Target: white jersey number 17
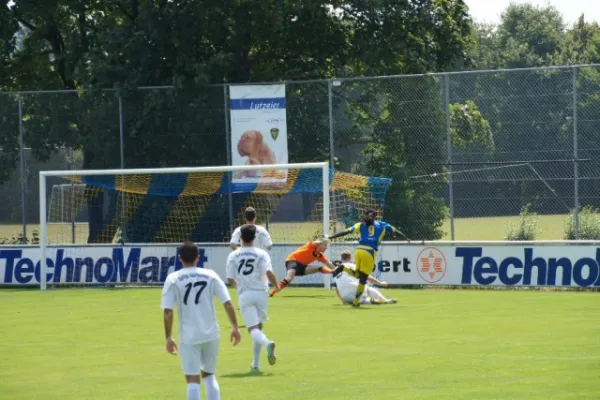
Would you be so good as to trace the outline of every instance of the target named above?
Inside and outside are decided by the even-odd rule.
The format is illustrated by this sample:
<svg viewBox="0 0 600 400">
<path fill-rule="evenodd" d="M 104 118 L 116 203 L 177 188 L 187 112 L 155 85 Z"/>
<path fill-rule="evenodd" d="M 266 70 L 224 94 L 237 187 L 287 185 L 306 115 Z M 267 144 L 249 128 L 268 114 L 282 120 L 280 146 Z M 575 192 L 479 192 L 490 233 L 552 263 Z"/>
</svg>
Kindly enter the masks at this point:
<svg viewBox="0 0 600 400">
<path fill-rule="evenodd" d="M 207 285 L 207 281 L 197 281 L 193 282 L 190 282 L 185 285 L 185 291 L 183 299 L 183 303 L 184 305 L 188 305 L 188 299 L 192 288 L 196 288 L 199 287 L 199 288 L 196 293 L 194 303 L 196 305 L 199 303 L 200 297 Z"/>
</svg>

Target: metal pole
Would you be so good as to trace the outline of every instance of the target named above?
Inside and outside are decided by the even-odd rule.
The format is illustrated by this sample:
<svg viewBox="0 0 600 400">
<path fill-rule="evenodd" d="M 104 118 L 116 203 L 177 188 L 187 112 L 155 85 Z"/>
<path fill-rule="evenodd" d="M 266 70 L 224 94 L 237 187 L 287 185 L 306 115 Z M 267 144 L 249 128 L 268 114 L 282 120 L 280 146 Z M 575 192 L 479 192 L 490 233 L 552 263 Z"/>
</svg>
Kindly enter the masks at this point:
<svg viewBox="0 0 600 400">
<path fill-rule="evenodd" d="M 450 220 L 450 228 L 451 240 L 455 240 L 454 211 L 453 177 L 452 152 L 451 122 L 450 109 L 449 82 L 449 76 L 447 73 L 444 77 L 444 99 L 446 119 L 446 130 L 447 152 L 448 174 L 449 196 Z"/>
<path fill-rule="evenodd" d="M 22 94 L 18 92 L 18 102 L 19 124 L 19 134 L 20 156 L 20 168 L 21 190 L 22 216 L 22 234 L 23 236 L 22 243 L 27 243 L 27 202 L 25 170 L 25 157 L 24 134 L 23 120 L 22 99 Z"/>
<path fill-rule="evenodd" d="M 46 177 L 40 171 L 39 178 L 39 191 L 40 201 L 39 205 L 40 225 L 40 290 L 47 290 L 46 274 L 47 268 L 46 252 L 47 232 L 47 218 Z"/>
<path fill-rule="evenodd" d="M 72 240 L 72 244 L 76 244 L 76 223 L 75 219 L 76 217 L 76 213 L 74 213 L 75 195 L 74 183 L 75 182 L 71 181 L 71 193 L 69 207 L 69 213 L 71 220 Z M 70 149 L 70 155 L 69 170 L 75 170 L 74 163 L 74 151 L 72 147 Z"/>
<path fill-rule="evenodd" d="M 333 108 L 333 103 L 332 82 L 331 78 L 328 82 L 328 100 L 329 122 L 329 140 L 330 162 L 330 168 L 335 168 L 334 142 L 334 131 Z M 333 227 L 333 234 L 337 233 L 336 232 L 336 225 L 334 222 Z M 334 221 L 336 220 L 335 209 L 333 210 L 334 214 L 332 216 Z M 329 185 L 326 187 L 329 188 Z M 334 200 L 333 198 L 330 200 Z"/>
<path fill-rule="evenodd" d="M 230 142 L 231 138 L 229 114 L 228 99 L 228 85 L 224 85 L 223 88 L 224 113 L 225 125 L 226 147 L 227 161 L 228 165 L 232 165 L 232 159 Z M 233 200 L 231 191 L 232 190 L 228 190 L 228 209 L 230 232 L 232 232 L 234 228 Z M 232 172 L 227 173 L 228 185 L 229 187 L 231 184 Z"/>
<path fill-rule="evenodd" d="M 124 125 L 123 121 L 122 98 L 120 92 L 119 95 L 118 100 L 119 118 L 119 122 L 120 144 L 120 168 L 123 169 L 125 168 L 124 145 Z"/>
<path fill-rule="evenodd" d="M 333 108 L 333 99 L 332 86 L 332 82 L 330 79 L 328 82 L 328 100 L 329 122 L 329 139 L 330 161 L 330 168 L 334 168 L 335 164 L 334 149 L 334 131 Z"/>
<path fill-rule="evenodd" d="M 323 165 L 322 171 L 323 189 L 323 235 L 329 235 L 329 230 L 330 222 L 329 224 L 330 214 L 329 216 L 330 204 L 329 191 L 328 189 L 330 185 L 329 172 L 329 166 Z M 331 290 L 331 277 L 327 274 L 324 275 L 324 286 L 326 290 Z M 329 248 L 326 253 L 329 258 L 331 251 Z"/>
<path fill-rule="evenodd" d="M 572 84 L 573 106 L 573 154 L 574 162 L 573 160 L 574 176 L 574 209 L 573 214 L 575 239 L 580 239 L 579 232 L 579 187 L 578 154 L 578 136 L 577 127 L 578 123 L 577 108 L 577 67 L 572 67 Z"/>
<path fill-rule="evenodd" d="M 124 141 L 124 124 L 122 104 L 122 97 L 119 91 L 118 99 L 119 121 L 119 127 L 120 141 L 119 145 L 120 149 L 120 168 L 123 169 L 125 168 Z M 121 197 L 121 229 L 122 231 L 121 244 L 124 244 L 126 242 L 127 234 L 126 211 L 126 205 L 125 192 L 123 192 L 120 197 Z M 124 177 L 122 174 L 121 179 L 121 187 L 125 186 L 124 185 Z"/>
</svg>

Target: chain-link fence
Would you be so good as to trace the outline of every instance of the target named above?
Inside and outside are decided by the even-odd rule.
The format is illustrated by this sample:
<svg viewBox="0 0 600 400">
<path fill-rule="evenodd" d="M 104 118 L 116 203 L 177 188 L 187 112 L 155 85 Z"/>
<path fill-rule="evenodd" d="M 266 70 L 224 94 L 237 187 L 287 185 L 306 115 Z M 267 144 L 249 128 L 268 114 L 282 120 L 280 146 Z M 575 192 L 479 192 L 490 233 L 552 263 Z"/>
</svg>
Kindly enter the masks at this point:
<svg viewBox="0 0 600 400">
<path fill-rule="evenodd" d="M 519 231 L 519 214 L 524 210 L 538 215 L 528 217 L 534 221 L 533 237 L 537 239 L 559 239 L 580 237 L 579 211 L 600 206 L 600 67 L 595 65 L 351 79 L 286 82 L 289 162 L 330 161 L 339 171 L 394 178 L 385 207 L 385 218 L 398 224 L 412 238 L 466 240 L 505 239 L 510 231 Z M 38 223 L 38 171 L 53 169 L 89 169 L 226 165 L 230 163 L 228 86 L 217 85 L 200 88 L 157 87 L 118 91 L 53 91 L 0 93 L 0 196 L 4 205 L 0 210 L 0 238 L 29 238 Z"/>
</svg>

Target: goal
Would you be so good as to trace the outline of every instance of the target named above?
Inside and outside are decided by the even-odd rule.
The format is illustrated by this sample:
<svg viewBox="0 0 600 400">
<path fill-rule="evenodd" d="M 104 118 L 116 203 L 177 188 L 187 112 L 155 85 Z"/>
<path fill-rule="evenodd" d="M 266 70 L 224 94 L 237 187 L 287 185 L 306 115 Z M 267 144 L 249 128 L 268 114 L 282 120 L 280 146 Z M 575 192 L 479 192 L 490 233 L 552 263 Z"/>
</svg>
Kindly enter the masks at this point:
<svg viewBox="0 0 600 400">
<path fill-rule="evenodd" d="M 264 226 L 271 234 L 274 244 L 270 252 L 277 278 L 285 276 L 285 259 L 289 253 L 310 240 L 355 222 L 362 209 L 371 207 L 382 210 L 390 179 L 368 177 L 333 171 L 327 163 L 299 163 L 297 164 L 141 169 L 63 171 L 40 171 L 40 261 L 39 282 L 41 289 L 62 285 L 81 286 L 107 285 L 112 286 L 161 285 L 168 273 L 181 267 L 177 254 L 178 245 L 185 240 L 194 240 L 200 247 L 199 266 L 213 269 L 223 277 L 226 259 L 230 251 L 229 242 L 232 230 L 243 223 L 243 210 L 250 205 L 257 210 L 257 223 Z M 329 280 L 320 273 L 296 279 L 293 284 L 329 287 Z M 342 246 L 337 246 L 329 250 L 329 256 L 336 259 Z"/>
</svg>

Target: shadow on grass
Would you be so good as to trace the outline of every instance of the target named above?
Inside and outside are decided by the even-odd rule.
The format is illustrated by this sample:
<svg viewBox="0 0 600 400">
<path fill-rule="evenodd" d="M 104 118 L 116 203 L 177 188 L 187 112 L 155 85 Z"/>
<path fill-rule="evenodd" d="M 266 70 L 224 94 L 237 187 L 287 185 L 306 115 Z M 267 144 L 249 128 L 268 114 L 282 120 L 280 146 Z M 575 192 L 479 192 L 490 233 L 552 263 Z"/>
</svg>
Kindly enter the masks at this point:
<svg viewBox="0 0 600 400">
<path fill-rule="evenodd" d="M 401 307 L 403 307 L 398 304 L 379 304 L 381 305 L 373 304 L 364 304 L 357 308 L 352 307 L 351 305 L 333 304 L 333 307 L 340 308 L 345 308 L 349 310 L 362 310 L 383 309 L 388 309 Z"/>
<path fill-rule="evenodd" d="M 287 295 L 283 296 L 276 297 L 278 298 L 307 298 L 322 299 L 331 298 L 331 296 L 323 295 Z"/>
<path fill-rule="evenodd" d="M 262 377 L 271 377 L 275 375 L 271 373 L 267 373 L 260 371 L 246 371 L 248 372 L 240 373 L 234 373 L 222 375 L 219 376 L 219 378 L 243 378 Z"/>
</svg>

